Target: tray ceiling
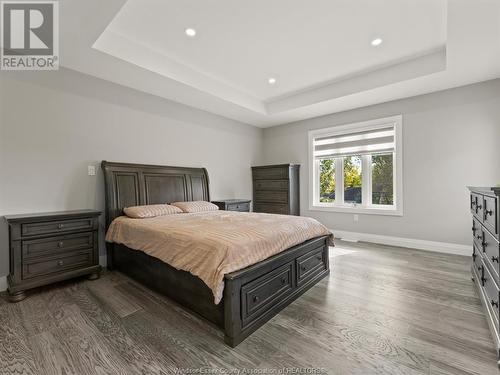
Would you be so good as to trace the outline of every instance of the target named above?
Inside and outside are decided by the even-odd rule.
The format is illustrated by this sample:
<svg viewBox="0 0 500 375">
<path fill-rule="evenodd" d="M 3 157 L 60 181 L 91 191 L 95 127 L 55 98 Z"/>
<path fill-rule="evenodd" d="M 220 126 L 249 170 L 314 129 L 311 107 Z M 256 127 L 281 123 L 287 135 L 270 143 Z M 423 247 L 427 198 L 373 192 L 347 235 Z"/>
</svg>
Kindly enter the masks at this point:
<svg viewBox="0 0 500 375">
<path fill-rule="evenodd" d="M 245 1 L 223 0 L 110 0 L 105 2 L 69 0 L 61 3 L 62 65 L 118 83 L 258 126 L 263 127 L 467 84 L 500 76 L 500 3 L 495 0 L 323 0 L 307 2 L 301 0 Z M 185 34 L 187 27 L 197 30 L 194 38 Z M 377 38 L 383 39 L 380 45 L 372 46 L 371 42 Z M 269 77 L 277 81 L 269 85 Z"/>
</svg>

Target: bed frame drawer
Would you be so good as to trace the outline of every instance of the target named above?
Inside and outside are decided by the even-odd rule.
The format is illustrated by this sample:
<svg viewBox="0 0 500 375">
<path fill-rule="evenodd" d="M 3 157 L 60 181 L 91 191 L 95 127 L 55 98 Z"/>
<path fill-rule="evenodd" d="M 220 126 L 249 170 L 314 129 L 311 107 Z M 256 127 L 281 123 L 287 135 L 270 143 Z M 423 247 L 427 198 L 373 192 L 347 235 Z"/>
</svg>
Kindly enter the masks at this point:
<svg viewBox="0 0 500 375">
<path fill-rule="evenodd" d="M 327 266 L 324 254 L 324 248 L 317 248 L 302 256 L 296 259 L 296 265 L 297 285 L 299 286 L 311 279 L 316 275 L 327 269 Z"/>
<path fill-rule="evenodd" d="M 292 292 L 294 276 L 293 262 L 290 262 L 269 273 L 243 286 L 241 290 L 242 306 L 242 313 L 243 327 L 247 322 L 251 321 L 254 316 L 261 314 L 271 308 L 276 302 L 285 297 Z"/>
</svg>

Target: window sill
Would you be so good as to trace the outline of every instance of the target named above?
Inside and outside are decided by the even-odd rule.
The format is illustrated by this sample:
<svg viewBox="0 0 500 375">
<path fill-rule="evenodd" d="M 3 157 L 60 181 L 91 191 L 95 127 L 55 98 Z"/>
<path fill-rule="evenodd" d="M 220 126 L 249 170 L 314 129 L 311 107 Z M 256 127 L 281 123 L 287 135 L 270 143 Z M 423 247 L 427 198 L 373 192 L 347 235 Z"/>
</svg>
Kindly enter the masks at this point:
<svg viewBox="0 0 500 375">
<path fill-rule="evenodd" d="M 354 207 L 350 206 L 343 206 L 321 205 L 309 205 L 309 211 L 317 211 L 334 212 L 356 214 L 369 214 L 376 215 L 399 216 L 403 216 L 402 209 L 371 207 L 370 208 L 361 206 Z"/>
</svg>

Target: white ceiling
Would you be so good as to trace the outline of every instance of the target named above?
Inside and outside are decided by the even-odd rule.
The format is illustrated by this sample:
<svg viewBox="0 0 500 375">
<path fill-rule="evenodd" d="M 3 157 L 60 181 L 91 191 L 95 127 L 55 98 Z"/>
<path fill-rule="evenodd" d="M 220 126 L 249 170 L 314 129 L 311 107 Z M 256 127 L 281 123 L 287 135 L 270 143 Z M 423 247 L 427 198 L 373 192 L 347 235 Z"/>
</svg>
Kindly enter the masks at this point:
<svg viewBox="0 0 500 375">
<path fill-rule="evenodd" d="M 106 0 L 68 0 L 61 3 L 61 65 L 114 82 L 262 127 L 268 126 L 467 84 L 500 76 L 500 0 L 337 0 L 255 0 L 249 1 L 227 0 Z M 186 37 L 184 30 L 189 27 L 196 29 L 197 35 L 193 38 Z M 378 47 L 370 46 L 370 40 L 380 36 L 384 42 Z M 269 76 L 278 80 L 274 86 L 267 83 Z"/>
</svg>

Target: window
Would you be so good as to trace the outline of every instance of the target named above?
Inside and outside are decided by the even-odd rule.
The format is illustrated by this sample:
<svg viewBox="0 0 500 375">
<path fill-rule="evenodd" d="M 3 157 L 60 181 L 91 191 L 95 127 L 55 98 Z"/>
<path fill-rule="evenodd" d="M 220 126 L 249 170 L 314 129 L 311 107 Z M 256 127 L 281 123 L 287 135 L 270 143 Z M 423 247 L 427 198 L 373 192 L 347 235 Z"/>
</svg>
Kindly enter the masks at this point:
<svg viewBox="0 0 500 375">
<path fill-rule="evenodd" d="M 317 130 L 309 132 L 310 176 L 310 210 L 316 210 L 396 215 L 402 215 L 402 116 L 387 118 Z"/>
</svg>

